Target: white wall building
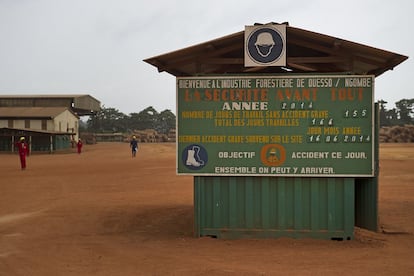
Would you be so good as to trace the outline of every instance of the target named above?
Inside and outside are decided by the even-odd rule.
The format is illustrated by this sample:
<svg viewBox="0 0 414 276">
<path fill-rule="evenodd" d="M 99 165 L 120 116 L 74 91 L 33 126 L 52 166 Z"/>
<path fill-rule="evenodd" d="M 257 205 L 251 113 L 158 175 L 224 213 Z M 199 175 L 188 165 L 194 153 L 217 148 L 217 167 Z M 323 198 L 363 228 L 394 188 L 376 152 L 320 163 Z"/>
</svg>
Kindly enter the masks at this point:
<svg viewBox="0 0 414 276">
<path fill-rule="evenodd" d="M 64 133 L 73 134 L 72 137 L 75 141 L 79 138 L 79 116 L 78 116 L 67 108 L 63 107 L 0 107 L 0 128 L 20 129 L 24 130 L 43 131 L 58 133 Z"/>
</svg>

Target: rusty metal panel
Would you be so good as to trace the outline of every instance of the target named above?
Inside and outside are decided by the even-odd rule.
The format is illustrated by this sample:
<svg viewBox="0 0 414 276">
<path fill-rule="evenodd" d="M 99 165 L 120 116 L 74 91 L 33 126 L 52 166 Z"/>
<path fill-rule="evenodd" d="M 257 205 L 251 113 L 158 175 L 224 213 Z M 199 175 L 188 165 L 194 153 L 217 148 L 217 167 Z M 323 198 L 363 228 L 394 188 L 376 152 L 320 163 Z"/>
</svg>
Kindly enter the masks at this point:
<svg viewBox="0 0 414 276">
<path fill-rule="evenodd" d="M 305 238 L 338 239 L 352 239 L 354 228 L 354 178 L 325 178 L 273 177 L 269 176 L 259 177 L 236 177 L 196 176 L 194 182 L 195 230 L 195 237 L 210 236 L 229 239 L 240 238 L 273 238 L 282 237 Z"/>
</svg>

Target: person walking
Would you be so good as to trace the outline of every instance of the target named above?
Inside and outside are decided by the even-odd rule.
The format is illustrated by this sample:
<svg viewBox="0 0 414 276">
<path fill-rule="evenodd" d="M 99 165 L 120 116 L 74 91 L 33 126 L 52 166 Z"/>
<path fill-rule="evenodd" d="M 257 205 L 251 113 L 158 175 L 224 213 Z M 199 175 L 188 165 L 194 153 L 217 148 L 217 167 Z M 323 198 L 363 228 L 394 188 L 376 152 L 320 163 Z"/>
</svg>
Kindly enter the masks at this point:
<svg viewBox="0 0 414 276">
<path fill-rule="evenodd" d="M 132 157 L 136 157 L 136 155 L 138 148 L 138 141 L 136 140 L 136 136 L 132 136 L 132 140 L 130 142 L 130 146 L 132 153 Z"/>
<path fill-rule="evenodd" d="M 19 141 L 16 144 L 16 145 L 18 149 L 19 157 L 20 157 L 21 169 L 24 170 L 26 169 L 26 156 L 30 155 L 29 154 L 29 149 L 28 145 L 25 141 L 25 137 L 21 137 Z"/>
<path fill-rule="evenodd" d="M 79 155 L 81 153 L 83 144 L 80 138 L 79 137 L 77 144 L 77 151 Z"/>
</svg>

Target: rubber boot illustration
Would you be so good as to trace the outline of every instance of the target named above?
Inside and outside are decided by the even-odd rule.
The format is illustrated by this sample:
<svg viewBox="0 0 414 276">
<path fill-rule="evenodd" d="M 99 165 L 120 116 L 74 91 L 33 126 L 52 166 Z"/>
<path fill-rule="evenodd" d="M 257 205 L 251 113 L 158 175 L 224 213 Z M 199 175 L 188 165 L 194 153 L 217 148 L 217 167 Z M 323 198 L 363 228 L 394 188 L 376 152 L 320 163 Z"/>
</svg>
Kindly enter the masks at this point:
<svg viewBox="0 0 414 276">
<path fill-rule="evenodd" d="M 200 148 L 195 146 L 193 148 L 188 150 L 187 158 L 186 163 L 187 166 L 192 165 L 190 166 L 198 167 L 202 165 L 204 165 L 204 161 L 200 159 L 199 154 Z"/>
<path fill-rule="evenodd" d="M 189 150 L 188 151 L 186 163 L 187 166 L 192 165 L 190 166 L 199 167 L 201 165 L 195 158 L 195 151 L 191 149 Z"/>
<path fill-rule="evenodd" d="M 196 160 L 201 164 L 199 165 L 204 165 L 204 161 L 200 158 L 199 154 L 200 150 L 200 147 L 196 146 L 193 146 L 193 149 L 195 153 L 195 156 Z"/>
</svg>

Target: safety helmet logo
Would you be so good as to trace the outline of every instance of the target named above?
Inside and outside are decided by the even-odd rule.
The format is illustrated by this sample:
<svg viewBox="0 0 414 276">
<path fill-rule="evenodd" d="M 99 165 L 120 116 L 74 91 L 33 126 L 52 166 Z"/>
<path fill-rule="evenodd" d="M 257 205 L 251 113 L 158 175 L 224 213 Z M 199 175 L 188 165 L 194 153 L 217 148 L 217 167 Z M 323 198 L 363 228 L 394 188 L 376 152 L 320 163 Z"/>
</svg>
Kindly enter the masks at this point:
<svg viewBox="0 0 414 276">
<path fill-rule="evenodd" d="M 260 33 L 257 37 L 257 41 L 255 43 L 256 48 L 258 53 L 263 57 L 267 57 L 271 52 L 275 44 L 275 43 L 271 34 L 267 32 L 262 32 L 264 33 Z"/>
<path fill-rule="evenodd" d="M 285 41 L 286 25 L 264 25 L 262 26 L 246 26 L 245 35 L 245 66 L 286 66 L 286 50 Z"/>
</svg>

